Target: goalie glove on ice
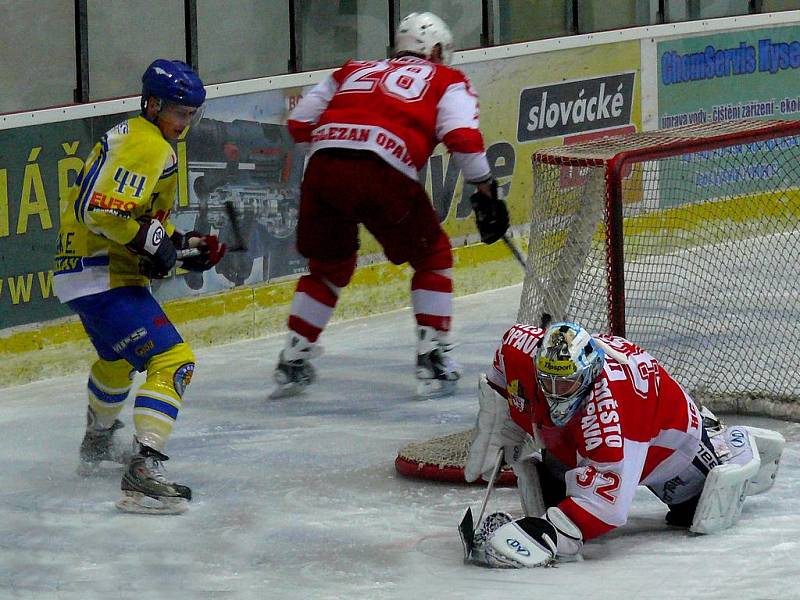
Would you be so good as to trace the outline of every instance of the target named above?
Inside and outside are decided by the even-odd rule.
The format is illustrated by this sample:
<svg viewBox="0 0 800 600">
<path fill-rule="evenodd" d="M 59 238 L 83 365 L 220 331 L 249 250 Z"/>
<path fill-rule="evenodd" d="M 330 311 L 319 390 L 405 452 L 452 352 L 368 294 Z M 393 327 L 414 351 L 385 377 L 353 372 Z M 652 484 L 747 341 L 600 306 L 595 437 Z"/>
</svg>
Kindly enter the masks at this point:
<svg viewBox="0 0 800 600">
<path fill-rule="evenodd" d="M 487 535 L 482 529 L 480 533 L 486 538 L 482 545 L 486 564 L 492 567 L 507 568 L 522 568 L 547 566 L 557 558 L 565 561 L 578 560 L 583 543 L 580 529 L 557 507 L 552 507 L 541 517 L 526 517 L 503 524 Z M 493 519 L 496 515 L 490 515 L 487 520 L 502 523 L 502 519 Z M 476 534 L 476 547 L 481 543 Z"/>
<path fill-rule="evenodd" d="M 204 235 L 196 231 L 191 231 L 183 233 L 176 231 L 171 237 L 174 246 L 179 250 L 186 250 L 192 248 L 196 248 L 200 251 L 199 255 L 189 257 L 182 259 L 182 265 L 184 269 L 196 272 L 202 272 L 210 269 L 218 263 L 225 256 L 227 248 L 225 243 L 220 244 L 217 236 L 212 234 Z"/>
<path fill-rule="evenodd" d="M 504 201 L 498 198 L 496 180 L 492 179 L 489 183 L 492 195 L 487 195 L 478 188 L 470 197 L 471 204 L 475 214 L 476 226 L 480 234 L 482 243 L 491 244 L 501 239 L 508 229 L 510 223 L 508 210 Z"/>
<path fill-rule="evenodd" d="M 177 257 L 176 249 L 163 226 L 158 220 L 147 217 L 139 218 L 139 230 L 134 237 L 126 246 L 131 252 L 141 257 L 140 264 L 140 272 L 151 278 L 163 278 L 167 276 L 175 264 Z"/>
</svg>

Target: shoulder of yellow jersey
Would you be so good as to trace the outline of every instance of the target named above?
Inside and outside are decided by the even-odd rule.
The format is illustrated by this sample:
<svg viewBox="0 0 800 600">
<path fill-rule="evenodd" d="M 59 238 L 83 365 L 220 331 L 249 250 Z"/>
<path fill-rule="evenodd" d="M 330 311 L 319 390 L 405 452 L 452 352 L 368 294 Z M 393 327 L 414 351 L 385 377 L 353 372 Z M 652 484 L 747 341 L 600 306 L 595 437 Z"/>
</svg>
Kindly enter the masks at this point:
<svg viewBox="0 0 800 600">
<path fill-rule="evenodd" d="M 129 170 L 143 172 L 160 178 L 169 176 L 177 170 L 177 157 L 172 145 L 164 138 L 158 127 L 141 116 L 136 116 L 121 122 L 107 132 L 106 138 L 110 154 L 125 165 Z"/>
</svg>

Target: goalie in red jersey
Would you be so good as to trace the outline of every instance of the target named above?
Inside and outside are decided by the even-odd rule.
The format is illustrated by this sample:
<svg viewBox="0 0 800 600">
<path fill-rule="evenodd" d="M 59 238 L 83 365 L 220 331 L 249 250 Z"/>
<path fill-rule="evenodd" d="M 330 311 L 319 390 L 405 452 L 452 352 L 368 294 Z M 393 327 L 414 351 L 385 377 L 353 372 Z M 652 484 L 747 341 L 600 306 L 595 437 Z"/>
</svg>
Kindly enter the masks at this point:
<svg viewBox="0 0 800 600">
<path fill-rule="evenodd" d="M 386 60 L 347 62 L 303 96 L 288 120 L 289 131 L 297 143 L 307 145 L 310 156 L 302 183 L 297 236 L 298 251 L 309 260 L 309 273 L 299 279 L 290 310 L 287 339 L 274 372 L 273 398 L 299 394 L 316 378 L 311 360 L 322 352 L 317 342 L 338 303 L 340 293 L 355 271 L 361 223 L 381 245 L 388 260 L 395 264 L 409 263 L 414 272 L 411 282 L 411 301 L 417 328 L 416 374 L 421 398 L 453 394 L 461 369 L 449 355 L 453 289 L 451 244 L 418 176 L 437 144 L 442 141 L 463 173 L 466 182 L 477 186 L 471 200 L 482 242 L 491 243 L 500 239 L 510 225 L 505 203 L 499 198 L 486 156 L 478 118 L 478 97 L 463 72 L 448 66 L 453 50 L 452 36 L 445 22 L 431 13 L 411 13 L 398 24 L 393 58 Z"/>
<path fill-rule="evenodd" d="M 478 432 L 471 446 L 465 473 L 467 481 L 489 477 L 501 449 L 515 472 L 525 517 L 516 520 L 506 513 L 493 513 L 480 525 L 473 539 L 465 540 L 469 560 L 495 567 L 545 566 L 554 560 L 574 560 L 579 557 L 584 543 L 625 524 L 638 485 L 646 486 L 668 506 L 667 523 L 699 533 L 713 533 L 736 523 L 746 496 L 767 490 L 773 483 L 784 442 L 779 432 L 743 426 L 723 427 L 708 409 L 701 410 L 689 394 L 648 351 L 621 337 L 592 335 L 575 322 L 558 322 L 544 328 L 518 324 L 507 331 L 496 353 L 491 370 L 479 382 Z"/>
</svg>

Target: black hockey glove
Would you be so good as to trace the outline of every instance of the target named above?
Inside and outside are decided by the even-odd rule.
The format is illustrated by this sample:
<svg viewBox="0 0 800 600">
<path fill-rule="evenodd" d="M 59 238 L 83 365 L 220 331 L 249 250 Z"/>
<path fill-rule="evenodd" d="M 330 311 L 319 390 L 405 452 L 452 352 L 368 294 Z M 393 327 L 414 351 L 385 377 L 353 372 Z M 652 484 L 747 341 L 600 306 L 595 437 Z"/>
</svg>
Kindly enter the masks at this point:
<svg viewBox="0 0 800 600">
<path fill-rule="evenodd" d="M 475 214 L 476 225 L 483 243 L 491 244 L 501 239 L 508 229 L 509 225 L 509 215 L 505 202 L 497 197 L 497 182 L 492 178 L 491 185 L 491 196 L 487 195 L 478 189 L 470 197 L 471 204 Z"/>
<path fill-rule="evenodd" d="M 176 231 L 171 237 L 173 243 L 176 248 L 183 251 L 195 248 L 199 251 L 198 255 L 191 256 L 181 259 L 183 268 L 196 272 L 202 272 L 210 269 L 218 263 L 225 255 L 227 248 L 226 244 L 220 244 L 217 236 L 212 234 L 204 235 L 196 231 L 192 231 L 184 233 Z M 195 242 L 191 240 L 199 240 L 199 244 Z"/>
<path fill-rule="evenodd" d="M 126 245 L 129 250 L 140 257 L 140 272 L 151 278 L 163 278 L 168 276 L 176 261 L 177 255 L 175 247 L 166 232 L 162 224 L 157 220 L 147 217 L 139 218 L 140 228 L 133 240 Z"/>
</svg>

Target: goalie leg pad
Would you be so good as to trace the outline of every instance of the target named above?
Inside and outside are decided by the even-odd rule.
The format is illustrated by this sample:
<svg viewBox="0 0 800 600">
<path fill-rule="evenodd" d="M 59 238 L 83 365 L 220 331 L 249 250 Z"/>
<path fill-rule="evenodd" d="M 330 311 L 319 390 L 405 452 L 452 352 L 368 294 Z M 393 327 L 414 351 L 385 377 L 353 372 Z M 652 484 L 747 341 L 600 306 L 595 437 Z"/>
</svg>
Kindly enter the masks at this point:
<svg viewBox="0 0 800 600">
<path fill-rule="evenodd" d="M 747 430 L 758 451 L 761 463 L 758 472 L 750 481 L 746 490 L 747 496 L 758 494 L 769 490 L 774 483 L 777 473 L 781 456 L 785 445 L 785 439 L 780 433 L 771 430 L 747 426 L 742 426 L 741 429 Z"/>
<path fill-rule="evenodd" d="M 523 510 L 526 516 L 539 516 L 545 513 L 546 508 L 536 463 L 535 459 L 526 458 L 515 462 L 511 465 L 517 478 L 517 485 Z"/>
<path fill-rule="evenodd" d="M 519 460 L 522 446 L 530 436 L 513 421 L 509 414 L 507 400 L 492 388 L 484 374 L 479 377 L 478 393 L 479 407 L 476 436 L 471 444 L 465 467 L 465 480 L 470 483 L 482 476 L 486 480 L 494 467 L 495 458 L 501 447 L 505 449 L 507 461 Z"/>
<path fill-rule="evenodd" d="M 758 451 L 748 432 L 741 427 L 729 428 L 744 433 L 741 442 L 749 448 L 741 456 L 748 456 L 747 462 L 739 463 L 731 461 L 713 468 L 707 477 L 695 512 L 690 531 L 694 533 L 707 534 L 714 533 L 729 528 L 738 521 L 746 495 L 746 490 L 750 481 L 758 473 L 761 463 Z"/>
</svg>

